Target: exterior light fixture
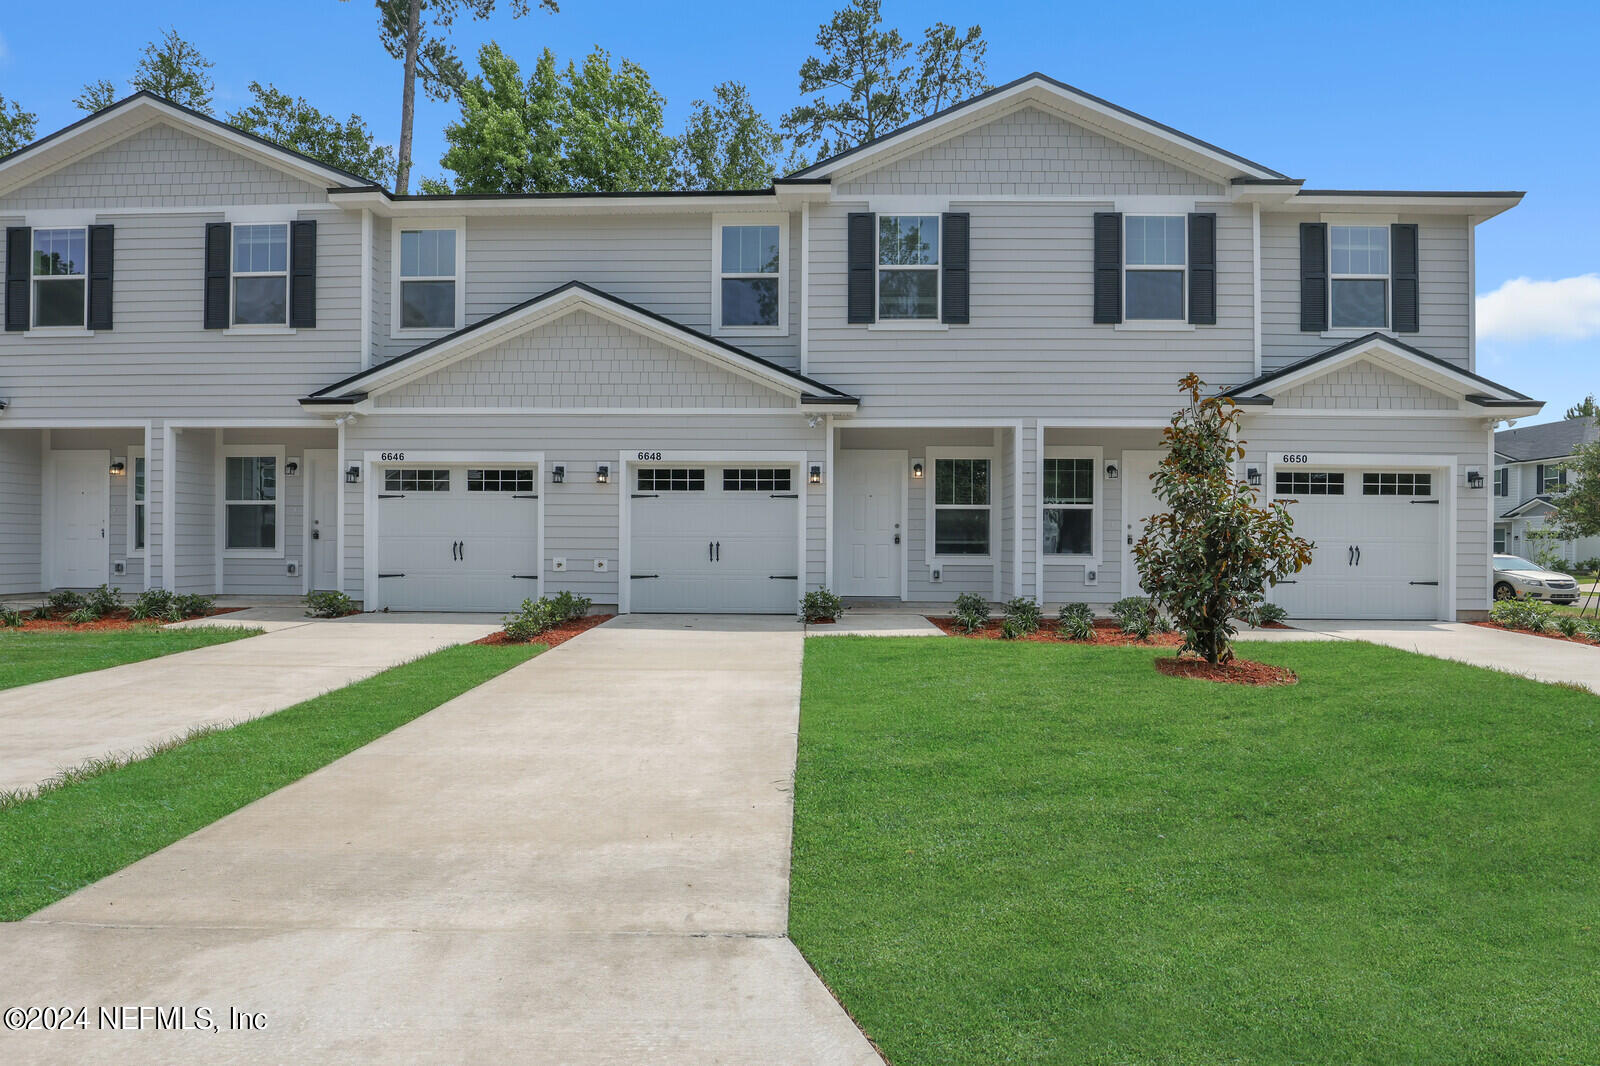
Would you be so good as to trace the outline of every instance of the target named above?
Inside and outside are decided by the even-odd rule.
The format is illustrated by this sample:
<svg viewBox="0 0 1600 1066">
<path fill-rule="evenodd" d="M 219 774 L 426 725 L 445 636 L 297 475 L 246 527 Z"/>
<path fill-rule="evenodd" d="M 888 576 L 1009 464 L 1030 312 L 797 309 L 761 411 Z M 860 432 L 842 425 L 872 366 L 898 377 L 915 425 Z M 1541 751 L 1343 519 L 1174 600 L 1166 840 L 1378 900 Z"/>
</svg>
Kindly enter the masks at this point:
<svg viewBox="0 0 1600 1066">
<path fill-rule="evenodd" d="M 912 465 L 911 473 L 912 479 L 920 480 L 924 478 L 924 466 L 922 462 L 917 462 Z"/>
<path fill-rule="evenodd" d="M 560 484 L 564 483 L 565 471 L 564 465 L 558 464 L 551 467 L 551 479 L 553 484 Z"/>
<path fill-rule="evenodd" d="M 361 469 L 359 465 L 350 465 L 345 472 L 345 480 L 347 484 L 356 484 L 360 482 L 361 476 Z"/>
<path fill-rule="evenodd" d="M 1250 486 L 1256 488 L 1261 486 L 1263 477 L 1261 469 L 1253 466 L 1247 468 L 1246 475 L 1247 481 Z"/>
<path fill-rule="evenodd" d="M 1105 476 L 1107 480 L 1117 480 L 1120 476 L 1120 471 L 1118 465 L 1114 462 L 1110 462 L 1105 465 Z"/>
<path fill-rule="evenodd" d="M 1465 473 L 1467 485 L 1472 489 L 1480 489 L 1484 488 L 1486 481 L 1483 473 L 1480 468 L 1468 468 Z"/>
<path fill-rule="evenodd" d="M 822 465 L 819 463 L 814 463 L 809 466 L 808 482 L 813 485 L 817 485 L 822 483 Z"/>
<path fill-rule="evenodd" d="M 596 470 L 596 483 L 601 484 L 607 484 L 609 481 L 609 465 L 602 463 L 597 465 Z"/>
<path fill-rule="evenodd" d="M 285 463 L 284 470 L 285 476 L 292 477 L 299 475 L 300 465 L 298 460 L 290 460 Z"/>
<path fill-rule="evenodd" d="M 123 476 L 126 472 L 126 465 L 123 460 L 117 459 L 110 464 L 110 474 L 114 476 Z"/>
</svg>

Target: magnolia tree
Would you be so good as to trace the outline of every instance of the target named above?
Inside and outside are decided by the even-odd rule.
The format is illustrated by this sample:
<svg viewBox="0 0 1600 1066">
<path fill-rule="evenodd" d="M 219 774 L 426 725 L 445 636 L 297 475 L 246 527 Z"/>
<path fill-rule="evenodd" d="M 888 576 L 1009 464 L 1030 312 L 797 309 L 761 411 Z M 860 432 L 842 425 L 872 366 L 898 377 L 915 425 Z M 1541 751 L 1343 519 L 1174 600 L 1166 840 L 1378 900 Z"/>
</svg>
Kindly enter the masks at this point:
<svg viewBox="0 0 1600 1066">
<path fill-rule="evenodd" d="M 1293 521 L 1283 500 L 1260 507 L 1256 490 L 1234 476 L 1234 463 L 1246 454 L 1236 430 L 1242 413 L 1230 399 L 1200 396 L 1205 383 L 1195 374 L 1183 377 L 1179 388 L 1190 396 L 1187 405 L 1175 413 L 1163 436 L 1165 455 L 1153 477 L 1156 495 L 1169 509 L 1146 520 L 1144 534 L 1133 550 L 1142 583 L 1154 606 L 1169 615 L 1185 637 L 1182 650 L 1191 650 L 1215 666 L 1233 659 L 1234 618 L 1251 615 L 1264 601 L 1266 589 L 1310 563 L 1313 544 L 1293 534 Z"/>
</svg>

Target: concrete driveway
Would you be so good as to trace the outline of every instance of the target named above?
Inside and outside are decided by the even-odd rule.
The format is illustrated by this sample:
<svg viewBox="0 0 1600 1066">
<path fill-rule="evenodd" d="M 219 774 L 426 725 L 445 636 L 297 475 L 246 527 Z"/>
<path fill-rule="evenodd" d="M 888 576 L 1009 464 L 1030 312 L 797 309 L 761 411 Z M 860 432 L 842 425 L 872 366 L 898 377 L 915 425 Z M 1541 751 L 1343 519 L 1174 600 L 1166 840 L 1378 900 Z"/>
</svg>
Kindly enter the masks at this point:
<svg viewBox="0 0 1600 1066">
<path fill-rule="evenodd" d="M 203 1035 L 144 1032 L 0 1033 L 0 1059 L 11 1062 L 52 1060 L 257 1062 L 306 1060 L 582 1063 L 878 1063 L 876 1055 L 786 937 L 792 790 L 803 635 L 792 619 L 631 618 L 608 623 L 513 670 L 294 784 L 0 933 L 0 1004 L 205 1005 L 224 1020 L 229 1006 L 266 1015 L 268 1030 Z"/>
<path fill-rule="evenodd" d="M 245 720 L 274 712 L 445 647 L 477 639 L 499 629 L 499 618 L 483 615 L 364 614 L 336 620 L 309 620 L 300 607 L 253 609 L 179 624 L 255 626 L 267 630 L 261 636 L 0 691 L 0 790 L 34 786 L 65 767 L 112 753 L 134 752 L 200 725 Z"/>
</svg>

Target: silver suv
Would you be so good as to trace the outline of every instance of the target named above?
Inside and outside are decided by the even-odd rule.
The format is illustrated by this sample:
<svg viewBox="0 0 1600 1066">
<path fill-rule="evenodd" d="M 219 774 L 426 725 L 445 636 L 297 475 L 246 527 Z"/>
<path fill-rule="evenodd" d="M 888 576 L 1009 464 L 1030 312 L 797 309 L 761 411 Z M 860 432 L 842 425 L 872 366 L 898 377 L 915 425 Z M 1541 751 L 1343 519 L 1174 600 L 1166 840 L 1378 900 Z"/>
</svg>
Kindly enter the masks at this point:
<svg viewBox="0 0 1600 1066">
<path fill-rule="evenodd" d="M 1505 554 L 1496 554 L 1493 558 L 1494 575 L 1493 596 L 1495 600 L 1522 598 L 1571 605 L 1579 598 L 1578 584 L 1570 575 L 1545 569 L 1523 558 Z"/>
</svg>

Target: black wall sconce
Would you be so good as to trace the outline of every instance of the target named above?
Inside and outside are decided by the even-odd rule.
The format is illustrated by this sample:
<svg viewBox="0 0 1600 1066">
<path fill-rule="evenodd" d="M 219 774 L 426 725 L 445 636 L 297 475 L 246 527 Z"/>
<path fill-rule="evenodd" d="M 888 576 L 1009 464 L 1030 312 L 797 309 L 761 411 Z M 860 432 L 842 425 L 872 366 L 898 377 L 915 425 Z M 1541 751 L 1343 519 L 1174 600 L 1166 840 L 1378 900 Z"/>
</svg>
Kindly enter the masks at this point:
<svg viewBox="0 0 1600 1066">
<path fill-rule="evenodd" d="M 121 460 L 117 460 L 110 464 L 110 474 L 114 476 L 123 476 L 126 472 L 126 466 L 125 462 Z"/>
<path fill-rule="evenodd" d="M 911 476 L 913 479 L 920 480 L 924 478 L 924 466 L 922 462 L 917 462 L 913 464 L 911 471 Z"/>
<path fill-rule="evenodd" d="M 1485 477 L 1481 469 L 1477 468 L 1468 468 L 1465 473 L 1467 485 L 1471 489 L 1480 489 L 1484 488 L 1486 481 Z"/>
<path fill-rule="evenodd" d="M 609 481 L 609 465 L 602 463 L 597 465 L 596 470 L 596 483 L 601 484 L 607 484 Z"/>
<path fill-rule="evenodd" d="M 1105 476 L 1107 480 L 1117 480 L 1120 476 L 1120 470 L 1116 463 L 1110 462 L 1105 465 Z"/>
<path fill-rule="evenodd" d="M 822 483 L 822 465 L 818 463 L 814 463 L 809 466 L 808 482 L 813 485 L 817 485 Z"/>
<path fill-rule="evenodd" d="M 345 472 L 345 481 L 349 484 L 355 484 L 360 482 L 361 474 L 361 469 L 359 465 L 350 465 Z"/>
<path fill-rule="evenodd" d="M 298 475 L 300 470 L 299 462 L 294 460 L 290 460 L 285 463 L 284 470 L 285 476 L 290 477 L 294 477 Z"/>
<path fill-rule="evenodd" d="M 565 469 L 564 465 L 558 464 L 551 467 L 551 480 L 553 484 L 560 484 L 564 483 L 565 473 Z"/>
<path fill-rule="evenodd" d="M 1246 475 L 1247 481 L 1250 486 L 1254 488 L 1259 488 L 1262 484 L 1262 480 L 1263 476 L 1260 468 L 1252 466 L 1247 468 Z"/>
</svg>

